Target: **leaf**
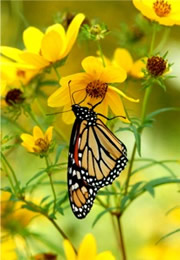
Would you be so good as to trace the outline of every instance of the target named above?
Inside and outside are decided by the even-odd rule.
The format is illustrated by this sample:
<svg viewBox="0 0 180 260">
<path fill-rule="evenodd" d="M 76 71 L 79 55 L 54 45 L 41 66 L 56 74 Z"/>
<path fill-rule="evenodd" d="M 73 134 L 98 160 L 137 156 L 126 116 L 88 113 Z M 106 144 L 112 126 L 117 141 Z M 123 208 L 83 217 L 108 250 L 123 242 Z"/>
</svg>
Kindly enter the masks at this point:
<svg viewBox="0 0 180 260">
<path fill-rule="evenodd" d="M 144 181 L 139 181 L 141 182 L 138 182 L 134 184 L 129 192 L 129 196 L 133 196 L 136 192 L 139 187 L 143 182 Z"/>
<path fill-rule="evenodd" d="M 112 208 L 108 208 L 98 214 L 92 224 L 92 227 L 94 227 L 103 215 L 104 215 L 110 211 L 114 209 L 117 209 L 117 207 L 110 207 Z"/>
<path fill-rule="evenodd" d="M 43 198 L 42 199 L 40 203 L 41 206 L 43 203 L 44 202 L 51 196 L 49 195 L 48 195 Z"/>
<path fill-rule="evenodd" d="M 154 199 L 155 193 L 155 192 L 152 186 L 147 184 L 145 187 L 145 188 L 150 194 Z"/>
<path fill-rule="evenodd" d="M 134 125 L 131 125 L 131 128 L 134 134 L 135 139 L 137 147 L 137 149 L 140 157 L 141 155 L 141 138 L 140 134 L 137 129 Z"/>
<path fill-rule="evenodd" d="M 62 197 L 58 202 L 56 207 L 60 207 L 65 201 L 66 203 L 66 201 L 68 197 L 68 193 L 66 192 L 65 196 Z"/>
<path fill-rule="evenodd" d="M 1 190 L 7 192 L 12 193 L 11 187 L 7 186 L 2 188 L 1 189 Z"/>
<path fill-rule="evenodd" d="M 40 212 L 38 211 L 32 206 L 25 204 L 26 205 L 22 205 L 21 208 L 25 208 L 31 211 L 36 212 Z"/>
<path fill-rule="evenodd" d="M 66 145 L 59 145 L 57 149 L 56 155 L 54 163 L 55 165 L 58 161 L 62 151 L 65 146 Z"/>
<path fill-rule="evenodd" d="M 156 245 L 160 243 L 161 241 L 174 234 L 178 232 L 180 232 L 180 228 L 177 229 L 165 235 L 159 239 L 156 243 Z"/>
<path fill-rule="evenodd" d="M 155 116 L 161 113 L 162 113 L 170 111 L 180 111 L 180 108 L 170 107 L 166 108 L 162 108 L 150 113 L 150 114 L 147 115 L 145 121 L 151 119 Z"/>
<path fill-rule="evenodd" d="M 45 172 L 48 170 L 46 169 L 44 169 L 42 170 L 37 173 L 30 179 L 28 181 L 26 184 L 26 185 L 30 185 L 28 184 L 30 183 L 34 180 L 39 177 Z"/>
</svg>

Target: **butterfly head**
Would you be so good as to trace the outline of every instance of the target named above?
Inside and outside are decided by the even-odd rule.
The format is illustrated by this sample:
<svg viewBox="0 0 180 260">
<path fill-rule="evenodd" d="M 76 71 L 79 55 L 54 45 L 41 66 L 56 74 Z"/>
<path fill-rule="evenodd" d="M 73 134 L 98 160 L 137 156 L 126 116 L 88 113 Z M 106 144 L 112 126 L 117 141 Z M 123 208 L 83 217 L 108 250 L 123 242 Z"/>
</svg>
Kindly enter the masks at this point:
<svg viewBox="0 0 180 260">
<path fill-rule="evenodd" d="M 97 115 L 96 114 L 93 110 L 94 109 L 89 109 L 88 107 L 84 107 L 83 105 L 83 107 L 77 104 L 73 104 L 75 105 L 72 105 L 72 110 L 74 113 L 77 119 L 81 120 L 81 121 L 85 120 L 87 121 L 89 125 L 95 124 L 97 119 Z"/>
</svg>

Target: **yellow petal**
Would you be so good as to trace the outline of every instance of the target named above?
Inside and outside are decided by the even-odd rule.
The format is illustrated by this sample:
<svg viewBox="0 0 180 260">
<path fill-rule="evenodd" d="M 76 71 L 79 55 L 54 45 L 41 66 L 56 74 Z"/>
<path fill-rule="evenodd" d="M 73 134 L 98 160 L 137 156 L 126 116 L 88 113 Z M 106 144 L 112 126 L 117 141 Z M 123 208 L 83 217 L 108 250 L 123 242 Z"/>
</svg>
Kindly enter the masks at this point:
<svg viewBox="0 0 180 260">
<path fill-rule="evenodd" d="M 108 91 L 106 95 L 106 96 L 108 103 L 108 104 L 110 108 L 116 117 L 117 116 L 123 116 L 118 118 L 120 119 L 120 120 L 124 122 L 129 123 L 129 121 L 126 116 L 126 113 L 124 109 L 124 106 L 120 97 L 117 93 L 110 89 L 108 89 Z M 126 118 L 123 118 L 124 117 Z"/>
<path fill-rule="evenodd" d="M 41 47 L 41 52 L 43 57 L 50 62 L 54 62 L 59 60 L 61 57 L 61 55 L 64 50 L 64 40 L 60 34 L 57 31 L 53 30 L 55 31 L 50 31 L 47 33 L 45 35 L 42 40 Z"/>
<path fill-rule="evenodd" d="M 34 152 L 33 147 L 34 146 L 31 146 L 27 143 L 26 142 L 22 142 L 21 145 L 26 148 L 28 152 Z"/>
<path fill-rule="evenodd" d="M 39 54 L 41 46 L 41 42 L 43 38 L 44 34 L 38 29 L 34 27 L 28 27 L 23 33 L 23 38 L 24 44 L 26 48 L 29 52 L 33 52 Z"/>
<path fill-rule="evenodd" d="M 53 25 L 48 27 L 46 31 L 46 33 L 53 31 L 56 31 L 59 35 L 60 33 L 61 38 L 65 41 L 65 32 L 64 27 L 60 24 L 55 24 Z"/>
<path fill-rule="evenodd" d="M 104 68 L 102 73 L 100 77 L 100 79 L 102 82 L 111 83 L 117 83 L 115 82 L 119 83 L 124 82 L 127 76 L 127 74 L 125 70 L 123 68 L 119 67 L 117 68 L 113 66 L 109 66 Z"/>
<path fill-rule="evenodd" d="M 94 260 L 96 255 L 96 243 L 95 239 L 92 234 L 87 234 L 83 240 L 78 251 L 78 260 Z"/>
<path fill-rule="evenodd" d="M 96 260 L 115 260 L 115 258 L 110 251 L 107 251 L 103 252 L 97 255 L 95 259 Z"/>
<path fill-rule="evenodd" d="M 0 49 L 0 53 L 11 59 L 15 60 L 16 61 L 22 61 L 20 57 L 20 55 L 22 52 L 22 51 L 16 48 L 9 47 L 3 46 L 1 46 Z"/>
<path fill-rule="evenodd" d="M 20 54 L 20 57 L 24 62 L 25 63 L 33 66 L 31 67 L 35 69 L 40 69 L 45 67 L 49 65 L 49 62 L 47 61 L 41 56 L 37 54 L 30 52 L 25 51 Z"/>
<path fill-rule="evenodd" d="M 104 68 L 102 63 L 99 59 L 99 58 L 93 56 L 89 56 L 84 59 L 83 58 L 82 65 L 83 69 L 92 77 L 92 81 L 93 80 L 99 79 L 101 75 Z"/>
<path fill-rule="evenodd" d="M 68 240 L 64 240 L 63 244 L 66 257 L 66 260 L 76 260 L 76 258 L 77 260 L 76 255 L 73 248 L 72 247 L 72 246 Z"/>
<path fill-rule="evenodd" d="M 26 143 L 30 145 L 31 146 L 35 145 L 34 144 L 34 139 L 32 135 L 26 134 L 21 134 L 20 138 Z"/>
<path fill-rule="evenodd" d="M 48 128 L 45 133 L 45 138 L 47 139 L 48 143 L 50 143 L 52 139 L 52 135 L 53 127 L 52 126 Z"/>
<path fill-rule="evenodd" d="M 36 140 L 40 138 L 44 139 L 44 135 L 41 129 L 37 126 L 36 125 L 33 129 L 33 132 L 34 140 Z"/>
<path fill-rule="evenodd" d="M 70 111 L 68 112 L 64 112 L 62 115 L 62 120 L 67 124 L 73 124 L 75 120 L 75 116 L 73 112 L 74 111 Z M 64 105 L 63 111 L 66 111 L 71 109 L 72 108 L 68 105 L 66 105 L 65 107 Z"/>
<path fill-rule="evenodd" d="M 131 75 L 134 77 L 138 78 L 142 78 L 144 77 L 144 73 L 142 72 L 143 71 L 141 70 L 146 68 L 146 64 L 144 60 L 144 63 L 142 59 L 140 59 L 136 61 L 133 65 L 131 69 L 130 74 Z M 147 61 L 147 58 L 146 59 Z"/>
<path fill-rule="evenodd" d="M 109 86 L 108 89 L 110 89 L 116 92 L 123 97 L 132 102 L 139 102 L 139 99 L 134 99 L 129 97 L 123 92 L 117 88 L 115 87 Z"/>
<path fill-rule="evenodd" d="M 71 106 L 71 102 L 69 94 L 68 87 L 61 87 L 57 89 L 48 99 L 48 106 L 53 107 L 60 107 L 66 105 L 64 104 L 69 104 L 69 106 Z"/>
<path fill-rule="evenodd" d="M 85 17 L 84 14 L 80 13 L 76 15 L 69 26 L 67 32 L 66 37 L 67 45 L 66 50 L 63 56 L 65 57 L 70 51 L 76 40 L 79 30 L 80 27 Z"/>
<path fill-rule="evenodd" d="M 127 73 L 131 70 L 133 64 L 133 60 L 130 53 L 126 49 L 122 48 L 117 48 L 115 51 L 113 61 L 113 65 L 122 67 Z"/>
</svg>

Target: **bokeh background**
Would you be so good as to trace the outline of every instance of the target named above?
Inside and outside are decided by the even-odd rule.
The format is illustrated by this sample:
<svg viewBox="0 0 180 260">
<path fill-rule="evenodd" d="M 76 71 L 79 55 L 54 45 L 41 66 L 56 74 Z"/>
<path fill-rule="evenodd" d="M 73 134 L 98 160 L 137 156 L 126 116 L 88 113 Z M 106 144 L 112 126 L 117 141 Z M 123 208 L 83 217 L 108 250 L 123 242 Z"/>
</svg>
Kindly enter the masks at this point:
<svg viewBox="0 0 180 260">
<path fill-rule="evenodd" d="M 1 8 L 2 13 L 1 22 L 1 45 L 23 48 L 22 35 L 23 30 L 29 26 L 34 26 L 44 30 L 48 26 L 53 24 L 59 12 L 67 11 L 72 12 L 82 12 L 90 19 L 96 18 L 108 25 L 108 28 L 115 33 L 110 33 L 102 43 L 102 47 L 106 56 L 111 57 L 115 48 L 121 46 L 121 42 L 117 36 L 120 31 L 121 23 L 126 23 L 131 27 L 138 12 L 133 5 L 131 1 L 1 1 Z M 179 188 L 175 185 L 166 185 L 156 189 L 155 199 L 148 194 L 145 194 L 134 202 L 123 216 L 122 222 L 128 259 L 135 260 L 156 260 L 156 258 L 150 258 L 147 253 L 143 253 L 146 247 L 152 247 L 153 251 L 155 243 L 164 235 L 180 227 L 180 209 L 167 215 L 166 214 L 168 210 L 180 204 Z M 166 112 L 156 117 L 153 128 L 146 129 L 143 134 L 142 143 L 142 155 L 147 158 L 148 157 L 159 160 L 166 159 L 180 159 L 180 117 L 178 112 Z M 58 222 L 70 236 L 77 247 L 86 233 L 90 232 L 94 234 L 96 238 L 99 252 L 105 250 L 110 250 L 120 259 L 109 215 L 107 214 L 92 229 L 92 223 L 97 213 L 101 211 L 100 206 L 94 205 L 93 209 L 85 220 L 77 220 L 72 214 L 70 208 L 67 209 L 64 216 L 58 215 Z M 167 81 L 167 92 L 158 87 L 154 87 L 151 96 L 148 111 L 153 111 L 159 108 L 168 107 L 180 107 L 180 27 L 174 26 L 171 30 L 167 41 L 161 50 L 163 55 L 168 49 L 168 59 L 170 63 L 174 63 L 171 74 L 177 77 Z M 25 152 L 22 147 L 17 147 L 15 153 L 9 154 L 9 159 L 16 170 L 20 181 L 24 183 L 43 166 L 44 168 L 44 162 Z M 76 43 L 67 60 L 66 66 L 59 69 L 62 76 L 68 75 L 77 72 L 81 70 L 81 61 L 86 55 L 96 55 L 96 46 L 93 42 L 87 48 L 86 44 L 82 44 Z M 62 239 L 53 227 L 41 217 L 35 219 L 31 224 L 31 229 L 39 232 L 58 247 L 62 249 Z M 141 180 L 147 180 L 162 176 L 170 176 L 161 166 L 155 166 L 137 174 L 134 181 Z M 157 246 L 171 249 L 180 246 L 179 232 L 168 238 Z M 142 99 L 143 95 L 142 87 L 134 81 L 128 89 L 128 94 L 136 98 Z M 129 133 L 121 132 L 119 135 L 120 139 L 127 145 L 128 151 L 129 157 L 134 143 L 133 136 Z M 140 113 L 141 103 L 132 105 L 129 101 L 126 106 L 130 114 L 138 116 Z M 52 191 L 46 186 L 40 188 L 32 194 L 32 198 L 43 197 Z M 32 241 L 30 247 L 33 254 L 49 250 L 42 244 L 37 244 Z M 54 179 L 66 180 L 66 171 L 62 170 L 54 176 Z M 68 140 L 70 136 L 70 129 L 64 122 L 60 121 L 58 126 L 67 129 L 66 138 Z M 176 175 L 179 175 L 180 166 L 172 164 L 171 167 Z M 12 134 L 14 130 L 12 125 L 6 125 L 5 132 Z M 58 193 L 63 187 L 57 185 L 56 190 Z M 156 45 L 161 41 L 161 35 L 156 40 Z M 33 125 L 26 126 L 30 132 Z M 140 58 L 133 53 L 134 59 Z M 6 183 L 5 176 L 1 182 Z M 54 92 L 53 88 L 48 92 Z M 63 160 L 65 160 L 66 150 L 64 156 Z"/>
</svg>

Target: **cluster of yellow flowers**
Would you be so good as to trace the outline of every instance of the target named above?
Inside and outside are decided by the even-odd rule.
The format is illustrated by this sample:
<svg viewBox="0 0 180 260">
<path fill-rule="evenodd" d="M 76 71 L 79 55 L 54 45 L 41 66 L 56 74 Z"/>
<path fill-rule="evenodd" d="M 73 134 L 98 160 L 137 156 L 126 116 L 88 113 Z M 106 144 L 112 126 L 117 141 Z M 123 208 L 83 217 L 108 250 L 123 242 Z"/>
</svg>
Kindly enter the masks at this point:
<svg viewBox="0 0 180 260">
<path fill-rule="evenodd" d="M 84 99 L 83 104 L 87 105 L 89 103 L 93 105 L 97 103 L 103 98 L 103 102 L 96 108 L 97 112 L 107 116 L 109 107 L 114 115 L 121 115 L 121 120 L 126 123 L 129 123 L 123 103 L 122 98 L 132 102 L 139 102 L 139 100 L 126 95 L 115 83 L 123 83 L 129 77 L 133 77 L 137 79 L 143 78 L 145 69 L 149 70 L 153 76 L 160 75 L 166 71 L 168 65 L 159 57 L 152 57 L 149 60 L 147 56 L 134 61 L 128 50 L 124 48 L 116 48 L 111 60 L 105 56 L 101 59 L 99 55 L 86 57 L 80 62 L 84 71 L 70 75 L 58 79 L 60 87 L 46 99 L 49 107 L 63 107 L 63 111 L 69 110 L 71 106 L 71 97 L 68 91 L 68 83 L 71 82 L 71 92 L 75 94 L 75 102 L 79 103 Z M 55 24 L 47 28 L 45 33 L 34 27 L 29 27 L 23 32 L 24 50 L 20 50 L 12 47 L 2 46 L 0 50 L 1 55 L 0 59 L 1 71 L 1 104 L 5 106 L 10 106 L 23 102 L 24 98 L 23 93 L 26 86 L 37 76 L 52 68 L 56 69 L 64 63 L 76 40 L 81 26 L 85 18 L 84 14 L 80 13 L 74 17 L 66 32 L 62 24 Z M 165 1 L 163 0 L 133 0 L 133 4 L 145 17 L 162 25 L 170 26 L 175 24 L 180 26 L 180 6 L 178 1 L 172 0 Z M 96 253 L 96 243 L 94 238 L 91 234 L 87 234 L 80 246 L 77 255 L 68 240 L 64 240 L 64 248 L 67 260 L 81 260 L 85 259 L 94 260 L 113 260 L 116 258 L 108 251 L 98 254 Z M 44 155 L 49 151 L 52 141 L 52 135 L 53 127 L 51 126 L 43 133 L 39 126 L 33 127 L 33 135 L 23 133 L 21 136 L 22 144 L 28 152 Z M 25 227 L 34 215 L 26 214 L 26 220 L 21 210 L 22 215 L 12 215 L 15 219 Z M 74 120 L 73 112 L 67 114 L 63 113 L 62 117 L 67 124 L 71 124 Z M 163 65 L 163 70 L 159 72 L 155 71 L 151 64 L 158 64 Z M 10 210 L 14 209 L 19 203 L 9 203 Z M 3 219 L 4 226 L 12 219 Z M 2 209 L 4 214 L 8 208 L 6 204 Z M 17 259 L 14 255 L 12 259 Z"/>
</svg>

